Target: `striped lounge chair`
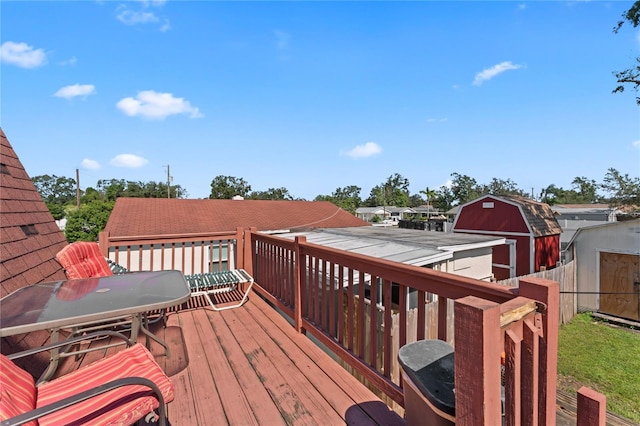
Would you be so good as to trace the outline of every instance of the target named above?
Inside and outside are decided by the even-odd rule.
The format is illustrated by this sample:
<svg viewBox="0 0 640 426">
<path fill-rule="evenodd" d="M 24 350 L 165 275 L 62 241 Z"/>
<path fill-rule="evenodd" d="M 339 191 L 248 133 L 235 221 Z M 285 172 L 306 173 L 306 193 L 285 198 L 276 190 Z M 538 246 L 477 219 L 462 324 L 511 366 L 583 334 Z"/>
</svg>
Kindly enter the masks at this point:
<svg viewBox="0 0 640 426">
<path fill-rule="evenodd" d="M 13 359 L 32 354 L 40 350 L 50 350 L 54 345 L 47 346 L 6 356 L 0 354 L 0 425 L 5 426 L 24 424 L 33 425 L 65 425 L 74 424 L 109 425 L 130 425 L 141 419 L 148 421 L 156 421 L 162 425 L 167 425 L 165 404 L 174 400 L 174 388 L 172 383 L 155 361 L 152 354 L 141 344 L 136 344 L 107 358 L 102 359 L 51 381 L 36 384 L 32 376 L 13 362 Z M 70 342 L 66 341 L 56 345 L 64 345 Z"/>
</svg>

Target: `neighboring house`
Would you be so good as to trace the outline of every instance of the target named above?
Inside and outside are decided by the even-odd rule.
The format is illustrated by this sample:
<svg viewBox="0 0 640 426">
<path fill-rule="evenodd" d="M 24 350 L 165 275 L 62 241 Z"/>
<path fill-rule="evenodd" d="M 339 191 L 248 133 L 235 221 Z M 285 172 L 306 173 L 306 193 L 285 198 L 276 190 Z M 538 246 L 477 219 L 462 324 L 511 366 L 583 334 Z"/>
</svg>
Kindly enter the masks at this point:
<svg viewBox="0 0 640 426">
<path fill-rule="evenodd" d="M 376 216 L 378 218 L 382 221 L 386 220 L 395 222 L 412 217 L 415 213 L 414 209 L 407 207 L 379 206 L 377 207 L 360 207 L 356 209 L 356 217 L 368 222 L 372 222 Z"/>
<path fill-rule="evenodd" d="M 497 280 L 530 274 L 541 270 L 554 268 L 560 260 L 560 235 L 562 231 L 549 205 L 518 196 L 498 196 L 486 195 L 460 206 L 452 228 L 454 233 L 467 233 L 498 236 L 506 239 L 506 243 L 493 249 L 493 272 Z"/>
<path fill-rule="evenodd" d="M 255 227 L 260 232 L 271 233 L 304 229 L 370 226 L 371 225 L 329 202 L 323 201 L 244 200 L 209 199 L 118 198 L 100 238 L 116 239 L 125 237 L 142 236 L 150 241 L 161 236 L 179 235 L 184 237 L 210 235 L 217 233 L 233 233 L 239 228 Z M 233 244 L 223 243 L 219 245 L 189 247 L 184 249 L 179 247 L 172 251 L 175 256 L 188 256 L 189 258 L 206 257 L 205 265 L 212 263 L 226 265 L 235 259 L 235 248 Z M 142 269 L 151 268 L 151 259 L 158 259 L 153 268 L 162 268 L 162 247 L 153 246 L 153 256 L 143 253 L 152 249 L 149 244 L 127 254 L 134 257 L 133 264 L 143 263 Z M 193 264 L 184 272 L 188 274 L 206 272 L 201 264 Z M 107 255 L 113 260 L 119 263 L 124 262 L 114 252 Z M 164 262 L 170 262 L 169 257 L 165 257 Z"/>
<path fill-rule="evenodd" d="M 324 229 L 280 234 L 276 236 L 292 239 L 298 236 L 305 236 L 307 242 L 350 252 L 432 269 L 481 280 L 488 281 L 493 280 L 492 265 L 492 249 L 505 243 L 504 237 L 436 232 L 419 232 L 407 229 L 372 227 L 358 227 L 354 228 Z M 415 293 L 409 296 L 409 308 L 415 307 Z M 370 277 L 365 277 L 367 289 L 370 285 Z"/>
<path fill-rule="evenodd" d="M 566 261 L 576 261 L 577 297 L 578 309 L 596 311 L 636 321 L 640 321 L 640 218 L 627 221 L 606 223 L 577 229 L 564 254 Z"/>
<path fill-rule="evenodd" d="M 57 225 L 1 128 L 0 129 L 0 298 L 25 286 L 51 281 L 64 280 L 66 276 L 61 266 L 55 259 L 55 254 L 68 243 Z M 1 339 L 0 347 L 3 354 L 11 353 L 46 343 L 50 333 L 43 331 L 8 337 Z M 18 364 L 37 377 L 42 371 L 35 371 L 38 364 L 31 357 Z"/>
<path fill-rule="evenodd" d="M 556 218 L 563 231 L 561 235 L 561 250 L 565 250 L 566 246 L 571 240 L 578 229 L 587 226 L 591 226 L 609 222 L 613 222 L 617 221 L 617 214 L 622 212 L 618 209 L 605 204 L 559 204 L 551 206 L 552 211 L 556 214 Z"/>
</svg>

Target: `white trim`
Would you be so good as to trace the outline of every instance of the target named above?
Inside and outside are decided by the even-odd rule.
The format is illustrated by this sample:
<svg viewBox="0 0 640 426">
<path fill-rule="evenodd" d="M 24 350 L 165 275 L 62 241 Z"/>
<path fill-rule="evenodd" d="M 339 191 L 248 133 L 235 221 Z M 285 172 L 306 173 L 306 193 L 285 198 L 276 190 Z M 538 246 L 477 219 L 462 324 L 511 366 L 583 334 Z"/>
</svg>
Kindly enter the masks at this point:
<svg viewBox="0 0 640 426">
<path fill-rule="evenodd" d="M 531 233 L 527 233 L 507 232 L 501 231 L 479 230 L 456 229 L 454 229 L 454 233 L 465 233 L 485 235 L 489 236 L 493 235 L 518 236 L 531 237 Z"/>
</svg>

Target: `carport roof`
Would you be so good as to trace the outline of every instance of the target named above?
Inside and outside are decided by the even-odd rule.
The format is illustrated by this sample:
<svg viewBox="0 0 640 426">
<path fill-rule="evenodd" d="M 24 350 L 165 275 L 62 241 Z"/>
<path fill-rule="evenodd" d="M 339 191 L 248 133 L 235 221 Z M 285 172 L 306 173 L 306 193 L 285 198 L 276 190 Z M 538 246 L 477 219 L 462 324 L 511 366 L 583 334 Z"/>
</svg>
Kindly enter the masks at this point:
<svg viewBox="0 0 640 426">
<path fill-rule="evenodd" d="M 350 251 L 356 253 L 417 266 L 423 266 L 451 258 L 455 252 L 465 250 L 499 245 L 505 243 L 504 238 L 491 236 L 412 230 L 396 228 L 368 227 L 352 227 L 336 229 L 323 229 L 282 234 L 277 236 L 293 239 L 297 236 L 305 236 L 308 242 L 332 248 Z"/>
</svg>

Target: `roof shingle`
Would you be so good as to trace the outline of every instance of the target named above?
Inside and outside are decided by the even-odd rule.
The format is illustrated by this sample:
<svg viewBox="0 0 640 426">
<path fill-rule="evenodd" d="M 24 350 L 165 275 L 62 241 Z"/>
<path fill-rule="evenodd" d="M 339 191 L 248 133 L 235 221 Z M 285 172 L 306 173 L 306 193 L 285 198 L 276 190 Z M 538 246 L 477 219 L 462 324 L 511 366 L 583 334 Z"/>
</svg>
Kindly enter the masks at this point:
<svg viewBox="0 0 640 426">
<path fill-rule="evenodd" d="M 256 227 L 259 231 L 366 226 L 371 225 L 329 202 L 318 201 L 246 200 L 191 199 L 123 198 L 118 198 L 105 228 L 110 236 L 131 236 L 177 234 L 185 234 L 234 231 L 238 228 Z"/>
</svg>

